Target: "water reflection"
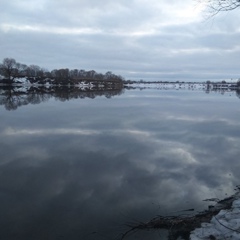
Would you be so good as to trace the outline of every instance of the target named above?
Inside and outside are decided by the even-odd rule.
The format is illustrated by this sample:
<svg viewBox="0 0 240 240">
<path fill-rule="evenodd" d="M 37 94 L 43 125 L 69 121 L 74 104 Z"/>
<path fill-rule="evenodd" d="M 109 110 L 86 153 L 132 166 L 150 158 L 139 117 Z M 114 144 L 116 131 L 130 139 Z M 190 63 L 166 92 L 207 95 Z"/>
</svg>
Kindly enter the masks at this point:
<svg viewBox="0 0 240 240">
<path fill-rule="evenodd" d="M 68 86 L 60 86 L 52 85 L 48 86 L 31 86 L 27 87 L 21 86 L 0 86 L 0 105 L 4 105 L 6 110 L 16 110 L 18 107 L 30 104 L 38 104 L 42 102 L 46 101 L 54 97 L 56 100 L 65 101 L 73 99 L 84 98 L 89 98 L 93 99 L 99 96 L 105 96 L 106 98 L 110 98 L 114 96 L 119 95 L 123 93 L 123 89 L 119 89 L 103 88 L 104 89 L 90 87 L 80 88 L 73 86 L 74 85 Z"/>
<path fill-rule="evenodd" d="M 206 203 L 201 200 L 212 197 L 222 198 L 226 193 L 230 194 L 235 185 L 239 184 L 240 165 L 238 160 L 240 139 L 239 108 L 239 100 L 230 96 L 225 98 L 220 95 L 207 95 L 203 92 L 160 91 L 156 90 L 136 91 L 127 91 L 117 98 L 75 99 L 78 101 L 47 101 L 42 104 L 25 106 L 17 111 L 7 111 L 1 106 L 0 139 L 1 148 L 0 171 L 0 239 L 87 239 L 120 239 L 121 235 L 126 229 L 123 224 L 129 221 L 146 221 L 158 214 L 171 214 L 175 211 L 191 208 L 202 209 Z M 164 239 L 164 233 L 157 231 L 152 233 L 144 232 L 129 236 L 127 239 Z"/>
<path fill-rule="evenodd" d="M 15 110 L 20 107 L 30 104 L 39 104 L 43 102 L 47 101 L 53 98 L 62 102 L 74 99 L 79 99 L 89 98 L 93 99 L 97 97 L 104 96 L 107 98 L 120 95 L 124 93 L 124 89 L 131 90 L 147 90 L 151 89 L 164 90 L 169 90 L 169 87 L 165 88 L 147 87 L 139 87 L 125 86 L 125 88 L 118 88 L 120 89 L 113 88 L 109 88 L 89 87 L 80 88 L 73 85 L 67 86 L 58 86 L 54 85 L 44 86 L 36 86 L 32 85 L 28 87 L 24 86 L 0 86 L 0 105 L 4 105 L 6 110 Z M 230 95 L 235 94 L 240 99 L 240 90 L 230 90 L 218 89 L 212 90 L 201 88 L 201 90 L 208 94 L 211 93 L 228 94 Z M 173 89 L 179 90 L 175 86 Z M 191 90 L 196 91 L 196 88 Z"/>
</svg>

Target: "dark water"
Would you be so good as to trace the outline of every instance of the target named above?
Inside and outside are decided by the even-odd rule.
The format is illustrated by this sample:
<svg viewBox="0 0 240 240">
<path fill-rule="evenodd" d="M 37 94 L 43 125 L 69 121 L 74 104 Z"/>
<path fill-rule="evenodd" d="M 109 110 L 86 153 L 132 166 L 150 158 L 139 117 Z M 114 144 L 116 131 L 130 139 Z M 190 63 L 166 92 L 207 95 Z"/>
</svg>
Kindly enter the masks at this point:
<svg viewBox="0 0 240 240">
<path fill-rule="evenodd" d="M 122 233 L 128 229 L 124 224 L 128 222 L 147 221 L 159 214 L 172 214 L 176 211 L 191 208 L 201 210 L 207 206 L 203 199 L 215 197 L 222 198 L 232 193 L 235 185 L 240 184 L 240 121 L 240 100 L 233 92 L 223 95 L 216 93 L 207 94 L 202 91 L 125 90 L 122 94 L 102 96 L 92 95 L 83 97 L 79 96 L 63 97 L 46 94 L 39 96 L 15 95 L 9 104 L 9 95 L 2 92 L 0 110 L 0 239 L 16 240 L 61 239 L 75 240 L 110 239 L 120 239 Z M 130 235 L 127 239 L 164 239 L 164 233 L 160 231 L 143 231 Z"/>
</svg>

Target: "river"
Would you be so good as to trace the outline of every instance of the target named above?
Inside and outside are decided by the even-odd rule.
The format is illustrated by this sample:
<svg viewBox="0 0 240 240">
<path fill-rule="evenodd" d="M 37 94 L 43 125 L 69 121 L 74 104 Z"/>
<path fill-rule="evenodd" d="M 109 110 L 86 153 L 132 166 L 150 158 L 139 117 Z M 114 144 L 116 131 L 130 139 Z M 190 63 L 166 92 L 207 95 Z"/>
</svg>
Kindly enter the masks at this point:
<svg viewBox="0 0 240 240">
<path fill-rule="evenodd" d="M 13 97 L 2 91 L 0 97 L 0 153 L 0 239 L 16 240 L 65 239 L 69 240 L 120 239 L 123 233 L 128 230 L 127 223 L 145 222 L 157 215 L 169 215 L 185 209 L 193 208 L 198 212 L 209 205 L 202 200 L 209 198 L 223 198 L 233 193 L 235 187 L 240 181 L 240 165 L 239 161 L 240 151 L 240 100 L 234 92 L 219 93 L 215 92 L 206 93 L 201 90 L 186 90 L 133 89 L 114 93 L 100 94 L 93 93 L 89 94 L 56 95 L 52 94 L 17 94 Z M 129 235 L 126 239 L 156 240 L 166 238 L 166 232 L 157 230 L 155 231 L 142 231 Z"/>
</svg>

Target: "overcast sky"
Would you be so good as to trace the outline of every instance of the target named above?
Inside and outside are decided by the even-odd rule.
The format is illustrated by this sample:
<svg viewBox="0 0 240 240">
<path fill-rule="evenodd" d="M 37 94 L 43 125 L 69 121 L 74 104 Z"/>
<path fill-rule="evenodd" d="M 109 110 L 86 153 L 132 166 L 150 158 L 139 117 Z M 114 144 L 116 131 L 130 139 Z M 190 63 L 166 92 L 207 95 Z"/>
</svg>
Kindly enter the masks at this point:
<svg viewBox="0 0 240 240">
<path fill-rule="evenodd" d="M 0 61 L 6 57 L 14 58 L 18 62 L 28 64 L 35 64 L 48 69 L 61 68 L 92 70 L 103 73 L 109 71 L 121 75 L 126 79 L 161 80 L 179 80 L 186 81 L 235 79 L 240 77 L 240 24 L 239 9 L 218 15 L 206 21 L 206 11 L 203 5 L 198 4 L 196 0 L 66 0 L 0 0 Z"/>
</svg>

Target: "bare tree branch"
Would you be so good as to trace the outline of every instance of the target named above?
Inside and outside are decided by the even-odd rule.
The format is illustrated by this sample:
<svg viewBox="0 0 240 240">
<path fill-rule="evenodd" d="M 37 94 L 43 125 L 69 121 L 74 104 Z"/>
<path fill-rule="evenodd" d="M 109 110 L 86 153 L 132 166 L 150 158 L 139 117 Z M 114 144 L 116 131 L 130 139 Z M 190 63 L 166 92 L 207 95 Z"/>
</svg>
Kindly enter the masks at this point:
<svg viewBox="0 0 240 240">
<path fill-rule="evenodd" d="M 198 2 L 205 4 L 208 8 L 210 12 L 211 16 L 213 16 L 219 13 L 219 12 L 223 12 L 230 11 L 234 10 L 240 7 L 240 0 L 199 0 Z"/>
</svg>

